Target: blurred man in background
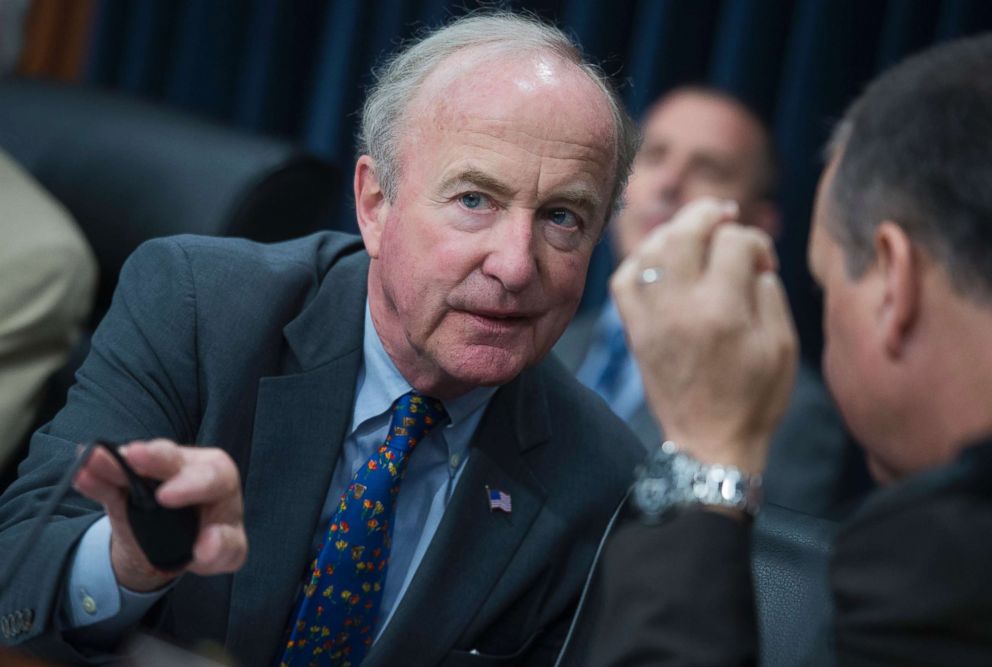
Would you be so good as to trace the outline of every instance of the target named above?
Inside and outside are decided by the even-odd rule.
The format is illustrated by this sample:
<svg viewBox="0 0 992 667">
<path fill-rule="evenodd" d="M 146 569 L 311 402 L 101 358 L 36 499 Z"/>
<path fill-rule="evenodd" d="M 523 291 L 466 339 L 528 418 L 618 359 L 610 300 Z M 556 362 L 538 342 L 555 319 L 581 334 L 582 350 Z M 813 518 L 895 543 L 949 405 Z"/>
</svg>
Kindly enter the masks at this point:
<svg viewBox="0 0 992 667">
<path fill-rule="evenodd" d="M 648 110 L 642 126 L 643 140 L 625 194 L 625 206 L 611 222 L 611 239 L 618 263 L 635 251 L 654 228 L 669 222 L 674 214 L 688 202 L 705 195 L 738 201 L 741 223 L 761 230 L 776 239 L 781 227 L 776 199 L 777 165 L 772 139 L 762 120 L 738 99 L 716 89 L 695 86 L 678 88 L 663 96 Z M 802 363 L 787 414 L 775 436 L 766 477 L 765 493 L 770 502 L 818 516 L 833 515 L 862 490 L 859 484 L 848 486 L 849 443 L 835 408 L 815 369 Z M 659 424 L 645 401 L 644 388 L 636 362 L 627 347 L 623 325 L 611 298 L 600 309 L 578 315 L 554 349 L 585 385 L 595 390 L 650 448 L 663 440 L 664 424 Z"/>
</svg>

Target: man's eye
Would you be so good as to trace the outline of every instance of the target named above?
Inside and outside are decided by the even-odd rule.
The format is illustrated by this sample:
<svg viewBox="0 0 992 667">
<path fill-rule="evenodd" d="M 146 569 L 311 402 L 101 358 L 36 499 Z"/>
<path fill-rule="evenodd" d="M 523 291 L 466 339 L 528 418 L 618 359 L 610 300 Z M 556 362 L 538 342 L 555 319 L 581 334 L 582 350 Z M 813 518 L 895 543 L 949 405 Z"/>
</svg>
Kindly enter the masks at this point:
<svg viewBox="0 0 992 667">
<path fill-rule="evenodd" d="M 697 175 L 711 182 L 727 182 L 732 176 L 732 171 L 714 163 L 704 163 L 698 165 L 696 168 Z"/>
<path fill-rule="evenodd" d="M 556 226 L 567 228 L 573 228 L 579 225 L 578 217 L 572 212 L 566 209 L 553 209 L 549 211 L 548 216 L 549 220 Z"/>
<path fill-rule="evenodd" d="M 461 195 L 459 199 L 461 204 L 468 209 L 473 210 L 477 210 L 489 207 L 490 203 L 488 197 L 478 192 L 470 192 Z"/>
</svg>

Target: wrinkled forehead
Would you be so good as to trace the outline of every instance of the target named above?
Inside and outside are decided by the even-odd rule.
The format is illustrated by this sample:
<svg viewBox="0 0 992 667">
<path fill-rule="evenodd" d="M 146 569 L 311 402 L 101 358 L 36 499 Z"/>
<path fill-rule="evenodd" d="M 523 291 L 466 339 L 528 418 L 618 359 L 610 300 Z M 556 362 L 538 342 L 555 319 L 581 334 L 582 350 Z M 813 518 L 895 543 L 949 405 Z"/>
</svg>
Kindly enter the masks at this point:
<svg viewBox="0 0 992 667">
<path fill-rule="evenodd" d="M 549 141 L 596 146 L 613 154 L 616 143 L 615 130 L 610 105 L 603 92 L 589 76 L 576 65 L 551 52 L 536 50 L 518 54 L 491 46 L 464 50 L 442 62 L 424 81 L 407 109 L 404 135 L 434 130 L 457 130 L 473 121 L 486 120 L 494 133 L 522 133 Z"/>
<path fill-rule="evenodd" d="M 747 112 L 731 101 L 718 96 L 694 92 L 677 92 L 661 100 L 648 114 L 644 127 L 646 141 L 676 138 L 690 144 L 697 143 L 700 150 L 709 149 L 755 159 L 760 153 L 764 139 L 764 131 L 761 125 Z"/>
<path fill-rule="evenodd" d="M 677 89 L 658 100 L 649 112 L 649 118 L 666 114 L 684 116 L 693 116 L 705 119 L 706 124 L 726 126 L 744 135 L 761 134 L 764 128 L 762 121 L 744 103 L 729 95 L 716 90 L 686 88 Z"/>
</svg>

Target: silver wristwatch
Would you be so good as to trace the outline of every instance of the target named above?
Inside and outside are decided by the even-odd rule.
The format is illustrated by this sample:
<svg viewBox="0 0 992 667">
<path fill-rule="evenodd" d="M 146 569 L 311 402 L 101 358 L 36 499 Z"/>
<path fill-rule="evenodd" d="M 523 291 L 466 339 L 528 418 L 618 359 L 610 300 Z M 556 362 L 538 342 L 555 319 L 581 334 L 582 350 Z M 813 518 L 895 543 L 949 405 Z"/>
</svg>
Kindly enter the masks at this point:
<svg viewBox="0 0 992 667">
<path fill-rule="evenodd" d="M 666 441 L 651 452 L 644 463 L 638 467 L 632 494 L 634 504 L 647 522 L 658 522 L 669 509 L 691 505 L 708 505 L 742 510 L 750 515 L 756 514 L 761 504 L 761 475 L 747 475 L 734 466 L 705 464 L 681 451 L 674 442 Z"/>
</svg>

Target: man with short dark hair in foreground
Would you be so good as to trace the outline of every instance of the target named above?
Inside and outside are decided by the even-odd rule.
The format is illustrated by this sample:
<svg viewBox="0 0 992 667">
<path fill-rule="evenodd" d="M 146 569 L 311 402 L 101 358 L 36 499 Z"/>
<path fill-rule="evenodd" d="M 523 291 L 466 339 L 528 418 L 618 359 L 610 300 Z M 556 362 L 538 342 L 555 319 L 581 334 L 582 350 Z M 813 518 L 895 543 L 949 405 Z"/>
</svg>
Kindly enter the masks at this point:
<svg viewBox="0 0 992 667">
<path fill-rule="evenodd" d="M 844 665 L 992 665 L 992 580 L 986 574 L 992 555 L 992 406 L 992 122 L 992 35 L 941 46 L 912 58 L 877 79 L 851 107 L 835 131 L 815 207 L 808 262 L 825 298 L 825 373 L 845 420 L 865 447 L 874 477 L 884 485 L 839 532 L 831 565 L 834 617 L 832 636 L 812 659 Z M 645 378 L 648 395 L 672 442 L 635 486 L 640 517 L 619 529 L 605 552 L 602 582 L 607 599 L 600 611 L 590 665 L 752 664 L 756 656 L 755 623 L 748 568 L 741 564 L 748 540 L 747 499 L 737 495 L 764 466 L 769 435 L 782 412 L 794 369 L 796 344 L 768 237 L 737 225 L 734 205 L 703 200 L 686 208 L 671 226 L 656 233 L 615 275 L 613 289 Z M 700 473 L 707 483 L 685 490 L 679 466 Z M 658 487 L 659 479 L 684 492 L 642 493 Z M 714 480 L 721 494 L 705 492 Z"/>
<path fill-rule="evenodd" d="M 12 585 L 0 593 L 5 642 L 65 660 L 101 659 L 141 622 L 182 643 L 213 642 L 243 664 L 432 665 L 450 660 L 542 665 L 553 663 L 603 528 L 626 489 L 641 448 L 620 421 L 547 354 L 577 308 L 591 252 L 623 187 L 637 135 L 611 89 L 560 31 L 534 20 L 497 12 L 460 19 L 405 49 L 384 68 L 366 103 L 353 187 L 361 239 L 331 232 L 269 247 L 239 240 L 181 237 L 148 242 L 126 263 L 111 310 L 93 337 L 92 350 L 62 412 L 36 435 L 20 477 L 0 501 L 0 553 L 7 554 L 26 532 L 28 517 L 75 459 L 77 444 L 100 439 L 128 443 L 120 452 L 138 473 L 162 481 L 155 496 L 166 507 L 196 506 L 201 520 L 191 562 L 179 571 L 156 570 L 137 545 L 125 515 L 126 478 L 107 453 L 99 449 L 83 469 Z"/>
</svg>

